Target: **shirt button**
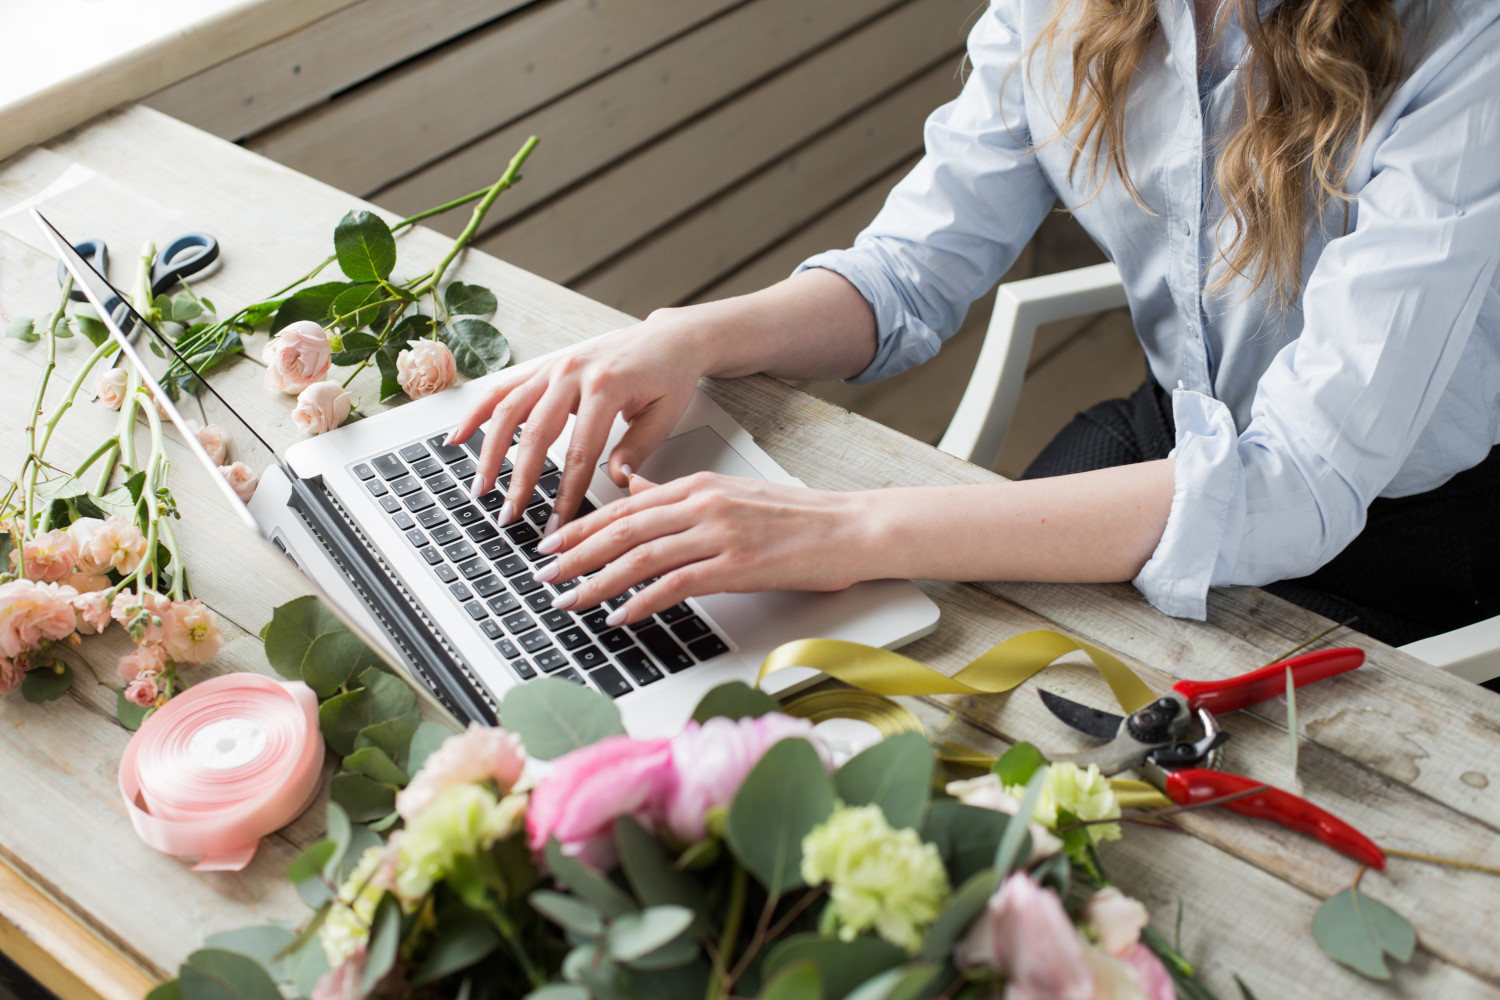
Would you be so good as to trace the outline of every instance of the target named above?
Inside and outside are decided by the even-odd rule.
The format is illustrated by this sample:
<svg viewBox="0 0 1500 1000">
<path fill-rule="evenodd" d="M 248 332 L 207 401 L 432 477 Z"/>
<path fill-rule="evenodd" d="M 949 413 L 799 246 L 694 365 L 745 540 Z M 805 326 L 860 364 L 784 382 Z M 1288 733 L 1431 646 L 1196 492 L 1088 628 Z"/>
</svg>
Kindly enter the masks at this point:
<svg viewBox="0 0 1500 1000">
<path fill-rule="evenodd" d="M 1181 234 L 1184 236 L 1190 236 L 1192 230 L 1191 225 L 1185 218 L 1181 223 L 1180 228 Z"/>
</svg>

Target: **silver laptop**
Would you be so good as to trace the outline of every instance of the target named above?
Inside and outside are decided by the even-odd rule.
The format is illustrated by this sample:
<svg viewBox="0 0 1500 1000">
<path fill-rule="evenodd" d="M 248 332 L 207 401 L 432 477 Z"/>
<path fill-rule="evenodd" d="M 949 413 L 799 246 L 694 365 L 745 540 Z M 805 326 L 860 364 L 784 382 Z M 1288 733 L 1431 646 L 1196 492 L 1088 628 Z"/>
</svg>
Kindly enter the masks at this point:
<svg viewBox="0 0 1500 1000">
<path fill-rule="evenodd" d="M 556 493 L 569 427 L 554 445 L 544 474 L 516 521 L 504 526 L 494 520 L 510 481 L 508 458 L 496 490 L 477 497 L 469 491 L 482 435 L 454 448 L 443 441 L 486 388 L 485 378 L 363 419 L 276 453 L 260 434 L 184 362 L 164 336 L 136 316 L 140 351 L 100 307 L 111 334 L 137 366 L 194 455 L 206 465 L 244 521 L 283 553 L 459 719 L 494 723 L 506 691 L 539 676 L 556 676 L 595 688 L 614 698 L 633 736 L 675 734 L 706 691 L 731 679 L 753 684 L 763 658 L 778 645 L 799 638 L 836 638 L 892 649 L 928 633 L 937 625 L 938 607 L 907 580 L 867 581 L 837 593 L 777 592 L 692 598 L 641 622 L 611 629 L 604 616 L 629 595 L 574 612 L 551 609 L 556 596 L 576 583 L 543 584 L 532 575 L 551 559 L 535 551 Z M 651 481 L 664 482 L 702 469 L 800 486 L 726 413 L 699 390 L 672 435 L 639 470 Z M 206 422 L 223 426 L 232 457 L 260 473 L 260 483 L 248 506 L 237 498 L 161 388 L 165 381 L 195 396 Z M 115 292 L 40 214 L 33 212 L 67 267 L 97 308 Z M 588 487 L 585 511 L 622 497 L 601 463 Z M 781 694 L 819 679 L 811 669 L 779 672 L 774 691 Z M 608 455 L 626 427 L 618 419 L 604 453 Z"/>
</svg>

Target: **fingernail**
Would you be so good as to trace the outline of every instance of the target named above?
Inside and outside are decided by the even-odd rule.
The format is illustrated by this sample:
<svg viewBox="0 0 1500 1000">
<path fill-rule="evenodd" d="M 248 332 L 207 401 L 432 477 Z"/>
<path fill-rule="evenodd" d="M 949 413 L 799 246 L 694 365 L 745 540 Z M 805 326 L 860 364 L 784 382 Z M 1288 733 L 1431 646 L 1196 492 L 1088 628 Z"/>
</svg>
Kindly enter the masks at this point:
<svg viewBox="0 0 1500 1000">
<path fill-rule="evenodd" d="M 450 432 L 450 434 L 445 437 L 444 442 L 444 447 L 452 446 L 453 444 L 455 432 Z"/>
<path fill-rule="evenodd" d="M 555 561 L 533 574 L 535 580 L 545 583 L 551 581 L 557 577 L 558 573 L 558 565 Z"/>
<path fill-rule="evenodd" d="M 511 501 L 507 500 L 503 504 L 497 514 L 497 520 L 501 525 L 508 524 L 514 519 L 515 513 L 514 505 Z"/>
<path fill-rule="evenodd" d="M 561 548 L 562 542 L 561 536 L 556 534 L 549 534 L 540 541 L 537 546 L 538 553 L 545 555 L 552 554 Z"/>
<path fill-rule="evenodd" d="M 621 464 L 621 473 L 628 479 L 635 474 L 632 466 L 628 464 Z"/>
<path fill-rule="evenodd" d="M 623 624 L 627 617 L 626 606 L 622 606 L 612 611 L 605 619 L 605 624 L 609 626 L 617 626 Z"/>
<path fill-rule="evenodd" d="M 544 528 L 543 536 L 551 536 L 559 526 L 560 522 L 559 516 L 554 512 L 548 519 Z"/>
<path fill-rule="evenodd" d="M 556 597 L 552 603 L 552 608 L 556 610 L 565 610 L 572 607 L 577 603 L 578 597 L 578 591 L 574 589 L 566 592 Z"/>
<path fill-rule="evenodd" d="M 477 497 L 482 496 L 487 492 L 483 487 L 482 479 L 481 481 L 477 476 L 471 486 L 471 494 Z"/>
</svg>

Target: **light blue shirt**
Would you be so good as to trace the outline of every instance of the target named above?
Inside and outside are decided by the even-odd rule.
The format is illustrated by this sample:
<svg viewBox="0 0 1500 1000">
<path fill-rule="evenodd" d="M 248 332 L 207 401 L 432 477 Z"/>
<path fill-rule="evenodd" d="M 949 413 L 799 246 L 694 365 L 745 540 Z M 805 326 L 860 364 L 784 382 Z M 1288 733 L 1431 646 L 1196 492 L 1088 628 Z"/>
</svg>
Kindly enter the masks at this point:
<svg viewBox="0 0 1500 1000">
<path fill-rule="evenodd" d="M 1160 31 L 1131 86 L 1125 126 L 1129 173 L 1151 211 L 1137 207 L 1114 174 L 1095 198 L 1086 163 L 1068 180 L 1069 144 L 1052 138 L 1069 90 L 1071 61 L 1064 38 L 1053 73 L 1019 65 L 1057 0 L 994 0 L 968 38 L 972 70 L 958 99 L 932 113 L 925 127 L 926 155 L 898 185 L 852 249 L 816 255 L 801 266 L 830 268 L 853 282 L 874 309 L 880 334 L 875 360 L 854 382 L 882 379 L 930 358 L 957 328 L 969 303 L 989 289 L 1016 258 L 1056 198 L 1066 205 L 1121 271 L 1133 321 L 1156 381 L 1174 391 L 1176 486 L 1164 537 L 1134 583 L 1155 606 L 1172 615 L 1203 619 L 1208 588 L 1302 577 L 1332 559 L 1361 531 L 1372 500 L 1428 492 L 1485 458 L 1500 435 L 1500 5 L 1491 0 L 1427 0 L 1436 24 L 1407 34 L 1412 72 L 1395 91 L 1353 160 L 1348 205 L 1335 201 L 1308 240 L 1298 307 L 1279 311 L 1270 282 L 1255 291 L 1238 278 L 1223 292 L 1207 292 L 1225 268 L 1215 254 L 1215 230 L 1230 225 L 1212 180 L 1216 140 L 1226 134 L 1235 100 L 1244 35 L 1228 30 L 1217 69 L 1199 77 L 1191 0 L 1159 0 Z"/>
</svg>

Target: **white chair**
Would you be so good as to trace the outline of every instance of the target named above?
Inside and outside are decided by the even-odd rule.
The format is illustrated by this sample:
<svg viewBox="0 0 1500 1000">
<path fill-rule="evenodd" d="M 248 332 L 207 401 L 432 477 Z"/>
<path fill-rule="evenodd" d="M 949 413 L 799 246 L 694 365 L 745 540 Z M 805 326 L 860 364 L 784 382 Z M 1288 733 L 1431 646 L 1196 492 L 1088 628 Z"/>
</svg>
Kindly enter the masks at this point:
<svg viewBox="0 0 1500 1000">
<path fill-rule="evenodd" d="M 995 462 L 1010 426 L 1037 328 L 1045 323 L 1082 316 L 1127 305 L 1118 269 L 1107 263 L 999 285 L 992 317 L 976 365 L 956 411 L 938 446 L 942 451 L 989 469 Z M 1500 616 L 1401 647 L 1403 651 L 1459 677 L 1479 683 L 1500 677 Z"/>
</svg>

